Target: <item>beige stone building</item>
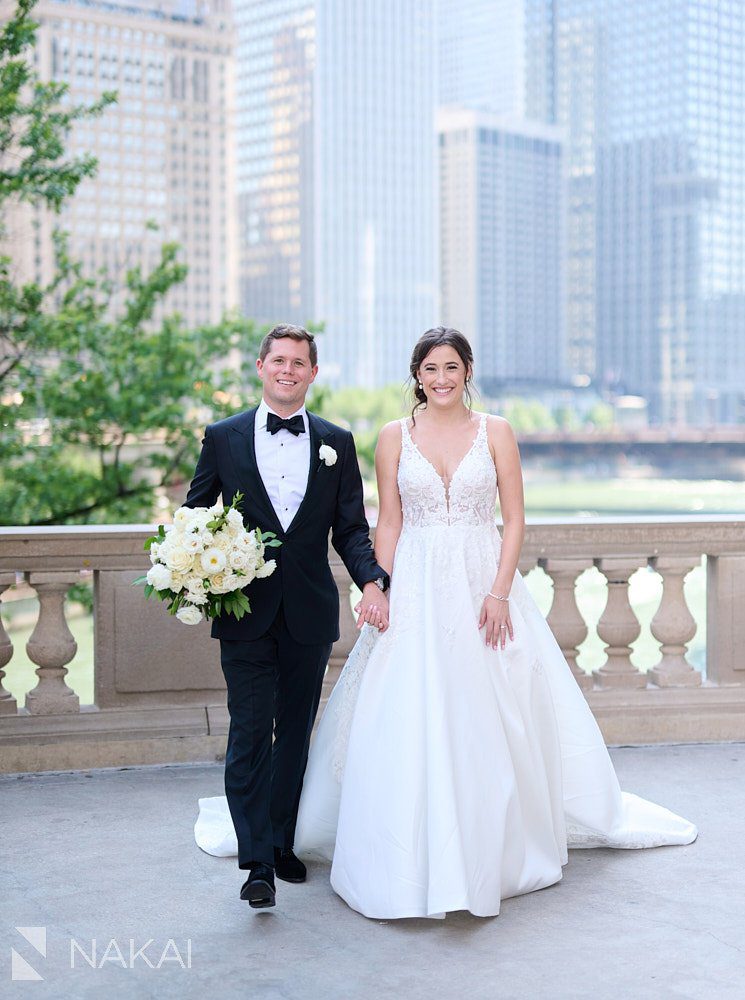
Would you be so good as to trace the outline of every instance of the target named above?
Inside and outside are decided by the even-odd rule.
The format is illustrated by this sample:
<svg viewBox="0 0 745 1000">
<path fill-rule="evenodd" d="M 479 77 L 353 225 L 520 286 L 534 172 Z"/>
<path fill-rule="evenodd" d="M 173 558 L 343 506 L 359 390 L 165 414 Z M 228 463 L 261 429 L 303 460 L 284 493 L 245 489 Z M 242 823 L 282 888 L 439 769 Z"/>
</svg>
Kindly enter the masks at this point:
<svg viewBox="0 0 745 1000">
<path fill-rule="evenodd" d="M 218 321 L 224 310 L 237 306 L 236 227 L 234 161 L 234 80 L 232 19 L 229 0 L 134 0 L 130 3 L 65 0 L 41 0 L 34 14 L 40 24 L 35 59 L 40 76 L 69 84 L 69 101 L 90 103 L 107 90 L 117 91 L 119 100 L 98 118 L 78 123 L 70 136 L 69 153 L 93 153 L 100 163 L 96 177 L 82 183 L 57 220 L 41 212 L 16 216 L 8 238 L 19 269 L 37 279 L 48 278 L 52 267 L 51 225 L 58 220 L 70 232 L 73 252 L 89 272 L 104 266 L 119 278 L 133 264 L 154 265 L 166 240 L 180 243 L 189 271 L 186 281 L 169 292 L 167 311 L 179 310 L 189 325 Z"/>
</svg>

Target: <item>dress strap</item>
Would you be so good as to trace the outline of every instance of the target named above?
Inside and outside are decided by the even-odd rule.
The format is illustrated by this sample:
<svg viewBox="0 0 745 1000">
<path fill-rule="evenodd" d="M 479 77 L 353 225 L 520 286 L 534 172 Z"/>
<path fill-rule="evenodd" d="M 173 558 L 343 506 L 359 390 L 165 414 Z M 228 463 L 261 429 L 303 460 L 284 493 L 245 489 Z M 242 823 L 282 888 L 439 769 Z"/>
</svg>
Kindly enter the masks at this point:
<svg viewBox="0 0 745 1000">
<path fill-rule="evenodd" d="M 402 438 L 402 444 L 404 443 L 413 444 L 408 426 L 408 417 L 404 417 L 400 419 Z"/>
</svg>

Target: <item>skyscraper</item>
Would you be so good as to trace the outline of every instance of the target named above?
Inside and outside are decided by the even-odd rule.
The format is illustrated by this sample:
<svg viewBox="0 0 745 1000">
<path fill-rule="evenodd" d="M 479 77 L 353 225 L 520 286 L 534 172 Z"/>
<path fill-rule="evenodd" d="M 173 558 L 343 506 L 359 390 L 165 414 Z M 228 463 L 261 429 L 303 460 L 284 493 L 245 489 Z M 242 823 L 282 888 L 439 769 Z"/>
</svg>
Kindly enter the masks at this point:
<svg viewBox="0 0 745 1000">
<path fill-rule="evenodd" d="M 494 114 L 505 114 L 519 118 L 525 116 L 525 0 L 460 0 L 456 3 L 440 2 L 439 9 L 439 101 L 441 106 L 453 105 Z"/>
<path fill-rule="evenodd" d="M 535 391 L 567 381 L 564 335 L 563 154 L 559 129 L 526 121 L 525 34 L 525 0 L 463 0 L 460 4 L 440 4 L 439 23 L 440 162 L 441 288 L 443 322 L 463 329 L 476 345 L 479 383 L 490 393 L 518 386 Z"/>
<path fill-rule="evenodd" d="M 440 155 L 441 269 L 443 322 L 463 330 L 473 340 L 479 385 L 489 394 L 496 394 L 510 386 L 541 388 L 565 383 L 563 283 L 563 211 L 562 144 L 559 129 L 465 110 L 443 109 L 440 114 Z"/>
<path fill-rule="evenodd" d="M 73 129 L 69 145 L 71 154 L 92 153 L 100 160 L 97 176 L 83 182 L 65 207 L 60 224 L 70 232 L 72 254 L 91 272 L 105 266 L 118 277 L 135 264 L 152 266 L 160 256 L 160 244 L 171 239 L 181 244 L 190 270 L 185 282 L 169 291 L 167 309 L 180 311 L 189 325 L 218 321 L 225 309 L 237 306 L 232 104 L 233 66 L 230 11 L 226 0 L 209 5 L 198 0 L 42 0 L 33 13 L 39 24 L 35 63 L 42 78 L 67 83 L 72 103 L 90 103 L 105 90 L 118 91 L 118 102 L 96 119 L 82 120 Z M 34 234 L 22 209 L 23 229 L 11 234 L 23 270 L 43 281 L 48 281 L 53 263 L 50 229 L 53 219 L 39 211 Z M 157 224 L 157 230 L 147 229 L 149 220 Z"/>
<path fill-rule="evenodd" d="M 526 0 L 528 106 L 531 114 L 566 128 L 569 201 L 567 234 L 569 275 L 568 330 L 572 365 L 594 375 L 606 386 L 647 396 L 654 421 L 675 423 L 743 420 L 745 416 L 745 24 L 745 5 L 723 0 Z"/>
<path fill-rule="evenodd" d="M 405 379 L 411 347 L 416 337 L 436 320 L 437 294 L 436 153 L 434 120 L 436 103 L 436 26 L 433 0 L 382 0 L 373 4 L 350 0 L 234 0 L 238 30 L 239 218 L 241 249 L 241 300 L 244 311 L 263 321 L 325 322 L 321 345 L 321 378 L 333 384 L 380 385 Z"/>
</svg>

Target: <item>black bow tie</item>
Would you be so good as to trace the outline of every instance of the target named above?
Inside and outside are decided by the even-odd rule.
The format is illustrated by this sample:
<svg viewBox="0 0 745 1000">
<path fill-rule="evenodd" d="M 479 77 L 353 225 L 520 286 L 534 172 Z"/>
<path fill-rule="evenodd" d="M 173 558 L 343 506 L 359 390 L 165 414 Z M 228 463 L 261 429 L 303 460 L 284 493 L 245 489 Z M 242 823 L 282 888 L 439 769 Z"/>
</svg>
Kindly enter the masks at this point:
<svg viewBox="0 0 745 1000">
<path fill-rule="evenodd" d="M 297 436 L 305 432 L 305 427 L 302 415 L 298 414 L 289 418 L 282 418 L 271 412 L 267 414 L 267 430 L 273 435 L 282 428 Z"/>
</svg>

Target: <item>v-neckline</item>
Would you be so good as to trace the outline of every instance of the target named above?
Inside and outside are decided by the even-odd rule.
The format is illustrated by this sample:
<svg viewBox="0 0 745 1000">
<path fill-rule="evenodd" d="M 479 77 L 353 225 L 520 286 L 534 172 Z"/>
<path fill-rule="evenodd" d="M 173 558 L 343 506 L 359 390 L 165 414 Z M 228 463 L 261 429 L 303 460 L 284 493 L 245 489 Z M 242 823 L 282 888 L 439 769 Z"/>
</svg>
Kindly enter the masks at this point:
<svg viewBox="0 0 745 1000">
<path fill-rule="evenodd" d="M 445 480 L 443 476 L 439 473 L 433 463 L 421 450 L 416 442 L 414 441 L 408 426 L 408 418 L 405 418 L 404 425 L 410 442 L 417 453 L 431 469 L 442 485 L 444 490 L 448 514 L 450 509 L 450 490 L 457 475 L 466 460 L 474 449 L 479 437 L 484 419 L 483 413 L 480 418 L 476 433 L 470 445 L 458 463 L 450 478 L 449 485 Z"/>
</svg>

